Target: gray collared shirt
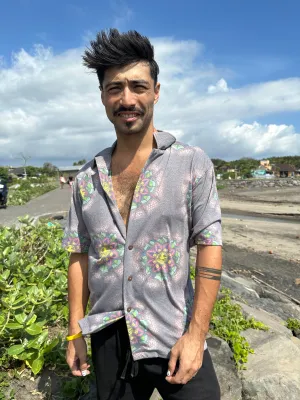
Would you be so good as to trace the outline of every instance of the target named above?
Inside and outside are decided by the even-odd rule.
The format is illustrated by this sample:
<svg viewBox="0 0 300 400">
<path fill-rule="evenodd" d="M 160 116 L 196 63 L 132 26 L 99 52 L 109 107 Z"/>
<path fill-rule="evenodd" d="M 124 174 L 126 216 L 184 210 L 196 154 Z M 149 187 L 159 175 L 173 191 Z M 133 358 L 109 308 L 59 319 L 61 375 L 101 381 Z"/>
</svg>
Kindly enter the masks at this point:
<svg viewBox="0 0 300 400">
<path fill-rule="evenodd" d="M 114 195 L 110 169 L 113 146 L 102 151 L 79 171 L 73 186 L 73 193 L 69 217 L 63 240 L 63 247 L 70 252 L 88 253 L 88 280 L 91 308 L 89 314 L 78 322 L 84 335 L 94 333 L 124 317 L 126 321 L 134 360 L 152 357 L 168 358 L 171 348 L 187 329 L 191 317 L 194 293 L 190 278 L 189 256 L 190 248 L 195 245 L 221 245 L 221 215 L 216 186 L 213 164 L 205 153 L 199 148 L 180 143 L 169 133 L 161 131 L 154 133 L 157 145 L 150 155 L 142 171 L 134 192 L 127 229 L 121 216 Z"/>
</svg>

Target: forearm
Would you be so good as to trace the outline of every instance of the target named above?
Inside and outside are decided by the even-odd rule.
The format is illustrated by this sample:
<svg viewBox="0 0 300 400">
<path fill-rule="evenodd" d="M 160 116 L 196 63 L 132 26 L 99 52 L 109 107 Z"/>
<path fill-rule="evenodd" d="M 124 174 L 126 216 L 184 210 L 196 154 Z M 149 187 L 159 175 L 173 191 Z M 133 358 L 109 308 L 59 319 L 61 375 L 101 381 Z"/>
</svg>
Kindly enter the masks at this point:
<svg viewBox="0 0 300 400">
<path fill-rule="evenodd" d="M 195 289 L 195 294 L 192 318 L 189 327 L 189 332 L 197 337 L 204 339 L 208 331 L 212 312 L 216 300 L 220 285 L 222 262 L 222 252 L 220 246 L 198 246 L 196 266 Z"/>
<path fill-rule="evenodd" d="M 80 330 L 80 328 L 78 321 L 85 316 L 86 309 L 89 297 L 88 280 L 88 255 L 86 254 L 72 253 L 70 259 L 68 274 L 68 291 L 69 313 L 69 335 L 77 334 Z"/>
</svg>

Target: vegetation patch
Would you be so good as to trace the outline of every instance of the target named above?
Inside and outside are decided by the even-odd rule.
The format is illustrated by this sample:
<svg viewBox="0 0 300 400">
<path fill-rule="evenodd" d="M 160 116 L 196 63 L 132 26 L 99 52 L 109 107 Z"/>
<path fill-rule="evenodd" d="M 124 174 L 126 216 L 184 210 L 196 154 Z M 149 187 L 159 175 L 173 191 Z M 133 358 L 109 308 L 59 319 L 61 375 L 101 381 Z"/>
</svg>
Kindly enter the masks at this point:
<svg viewBox="0 0 300 400">
<path fill-rule="evenodd" d="M 40 196 L 44 194 L 57 188 L 58 187 L 57 183 L 43 179 L 38 180 L 32 179 L 28 179 L 26 180 L 22 180 L 19 184 L 20 186 L 16 188 L 10 188 L 8 194 L 8 206 L 21 205 L 25 204 L 32 199 Z"/>
<path fill-rule="evenodd" d="M 293 318 L 289 318 L 286 322 L 286 327 L 292 331 L 293 335 L 299 337 L 300 335 L 300 320 Z"/>
<path fill-rule="evenodd" d="M 61 246 L 63 231 L 58 223 L 52 221 L 49 225 L 46 220 L 33 225 L 33 219 L 27 217 L 19 219 L 20 227 L 0 227 L 0 380 L 0 399 L 16 399 L 8 379 L 17 379 L 23 376 L 34 376 L 48 370 L 57 376 L 61 384 L 60 392 L 58 396 L 46 398 L 60 398 L 72 400 L 78 399 L 90 390 L 90 384 L 95 378 L 93 373 L 87 377 L 83 378 L 72 377 L 65 360 L 66 343 L 64 338 L 66 333 L 68 316 L 67 297 L 67 273 L 69 258 L 68 254 Z M 231 302 L 230 291 L 222 291 L 222 297 L 216 302 L 211 324 L 211 333 L 227 341 L 232 349 L 237 366 L 241 368 L 246 361 L 249 353 L 253 351 L 239 332 L 249 328 L 267 329 L 264 325 L 252 319 L 245 319 L 239 306 Z M 192 269 L 192 278 L 194 273 Z"/>
<path fill-rule="evenodd" d="M 267 326 L 253 318 L 246 318 L 244 315 L 240 306 L 232 301 L 231 296 L 231 291 L 228 289 L 222 289 L 221 292 L 222 296 L 215 304 L 214 310 L 212 315 L 211 324 L 211 331 L 212 335 L 216 336 L 226 341 L 232 350 L 234 360 L 238 369 L 245 369 L 245 365 L 247 362 L 249 353 L 254 353 L 254 350 L 250 346 L 246 339 L 241 334 L 241 332 L 251 328 L 253 329 L 266 330 L 270 329 Z"/>
</svg>

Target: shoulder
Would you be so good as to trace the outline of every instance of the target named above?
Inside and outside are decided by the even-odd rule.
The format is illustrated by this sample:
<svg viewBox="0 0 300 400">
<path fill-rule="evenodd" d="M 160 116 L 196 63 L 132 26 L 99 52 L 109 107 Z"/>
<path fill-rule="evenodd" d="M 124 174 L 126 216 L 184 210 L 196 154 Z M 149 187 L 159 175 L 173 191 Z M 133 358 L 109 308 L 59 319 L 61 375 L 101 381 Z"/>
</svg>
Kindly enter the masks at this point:
<svg viewBox="0 0 300 400">
<path fill-rule="evenodd" d="M 207 170 L 214 166 L 210 158 L 205 152 L 203 149 L 197 146 L 193 146 L 179 141 L 176 141 L 176 142 L 172 144 L 171 149 L 175 151 L 179 154 L 187 156 L 190 161 L 191 162 L 193 167 L 200 168 L 204 170 Z"/>
</svg>

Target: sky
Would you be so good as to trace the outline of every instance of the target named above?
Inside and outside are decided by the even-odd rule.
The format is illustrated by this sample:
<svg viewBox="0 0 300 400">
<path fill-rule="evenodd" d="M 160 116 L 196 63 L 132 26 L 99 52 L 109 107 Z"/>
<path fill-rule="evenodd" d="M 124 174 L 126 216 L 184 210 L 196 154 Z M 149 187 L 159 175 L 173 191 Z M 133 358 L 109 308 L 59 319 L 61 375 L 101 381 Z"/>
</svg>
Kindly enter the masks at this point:
<svg viewBox="0 0 300 400">
<path fill-rule="evenodd" d="M 154 111 L 155 128 L 171 132 L 179 141 L 201 147 L 210 157 L 232 160 L 244 157 L 265 158 L 269 156 L 300 155 L 300 26 L 299 22 L 300 4 L 299 0 L 214 0 L 172 1 L 154 0 L 150 2 L 113 0 L 102 1 L 56 0 L 0 0 L 0 165 L 22 166 L 20 154 L 31 157 L 27 164 L 39 166 L 48 161 L 58 166 L 68 166 L 81 159 L 91 159 L 100 151 L 115 141 L 114 127 L 107 119 L 101 100 L 96 76 L 82 66 L 82 53 L 99 31 L 113 27 L 123 32 L 134 29 L 149 37 L 155 49 L 155 56 L 160 68 L 161 97 Z"/>
</svg>

